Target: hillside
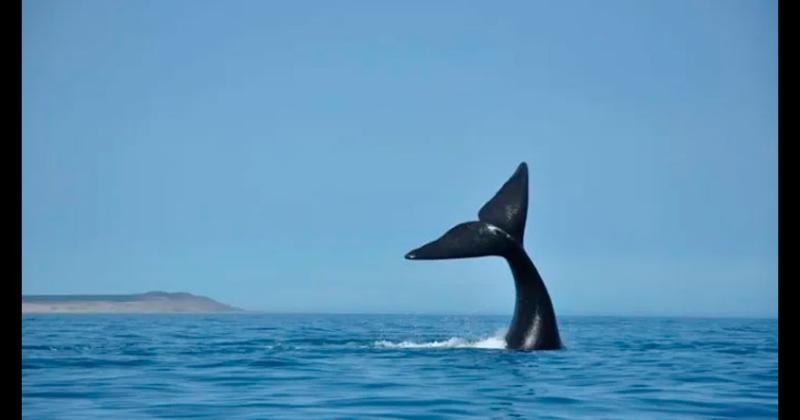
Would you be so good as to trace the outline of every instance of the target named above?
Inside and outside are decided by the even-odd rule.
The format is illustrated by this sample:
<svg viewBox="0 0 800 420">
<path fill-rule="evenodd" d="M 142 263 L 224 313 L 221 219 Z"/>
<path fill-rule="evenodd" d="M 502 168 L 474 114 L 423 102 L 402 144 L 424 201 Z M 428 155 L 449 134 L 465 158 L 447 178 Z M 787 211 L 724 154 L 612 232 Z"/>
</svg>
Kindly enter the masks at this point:
<svg viewBox="0 0 800 420">
<path fill-rule="evenodd" d="M 241 312 L 241 309 L 220 303 L 209 298 L 188 293 L 172 293 L 156 291 L 141 294 L 119 295 L 34 295 L 22 296 L 22 313 L 202 313 Z"/>
</svg>

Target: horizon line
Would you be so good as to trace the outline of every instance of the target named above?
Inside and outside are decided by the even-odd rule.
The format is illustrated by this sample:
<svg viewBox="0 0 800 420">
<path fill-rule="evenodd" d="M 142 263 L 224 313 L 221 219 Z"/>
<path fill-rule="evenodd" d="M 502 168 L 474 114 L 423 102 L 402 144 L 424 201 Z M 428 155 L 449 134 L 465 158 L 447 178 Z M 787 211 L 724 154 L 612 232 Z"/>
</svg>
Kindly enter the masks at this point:
<svg viewBox="0 0 800 420">
<path fill-rule="evenodd" d="M 177 294 L 187 294 L 212 300 L 221 304 L 238 309 L 237 314 L 247 313 L 273 315 L 397 315 L 438 316 L 511 316 L 511 314 L 490 312 L 479 312 L 459 311 L 449 312 L 427 311 L 389 311 L 385 312 L 377 311 L 305 310 L 299 310 L 249 309 L 233 304 L 219 301 L 206 295 L 183 291 L 171 292 L 160 290 L 151 290 L 146 292 L 130 293 L 88 293 L 36 294 L 20 294 L 21 302 L 24 298 L 37 297 L 100 296 L 104 297 L 163 293 L 172 295 Z M 643 318 L 690 318 L 713 319 L 778 319 L 778 314 L 772 315 L 764 314 L 758 315 L 748 314 L 675 314 L 639 313 L 586 313 L 566 312 L 558 315 L 560 317 L 620 317 Z"/>
<path fill-rule="evenodd" d="M 289 311 L 253 310 L 238 308 L 238 311 L 224 312 L 46 312 L 35 312 L 25 313 L 21 315 L 282 315 L 349 316 L 373 316 L 377 315 L 388 316 L 479 316 L 502 317 L 511 317 L 511 314 L 454 312 L 450 313 L 440 312 L 323 312 L 311 311 L 307 312 Z M 742 319 L 779 320 L 778 316 L 760 315 L 701 315 L 679 314 L 588 314 L 565 313 L 558 316 L 564 318 L 570 318 L 574 317 L 581 318 L 585 317 L 600 318 L 666 318 L 689 319 Z"/>
<path fill-rule="evenodd" d="M 243 309 L 244 313 L 275 315 L 409 315 L 432 316 L 505 316 L 510 317 L 514 314 L 495 313 L 487 312 L 416 312 L 412 311 L 406 312 L 393 311 L 387 312 L 364 312 L 330 311 L 326 312 L 320 311 L 291 311 L 257 310 Z M 560 313 L 558 317 L 623 317 L 646 318 L 731 318 L 754 319 L 778 319 L 778 315 L 756 315 L 734 314 L 648 314 L 644 313 L 640 314 L 635 313 L 623 314 L 595 313 Z"/>
</svg>

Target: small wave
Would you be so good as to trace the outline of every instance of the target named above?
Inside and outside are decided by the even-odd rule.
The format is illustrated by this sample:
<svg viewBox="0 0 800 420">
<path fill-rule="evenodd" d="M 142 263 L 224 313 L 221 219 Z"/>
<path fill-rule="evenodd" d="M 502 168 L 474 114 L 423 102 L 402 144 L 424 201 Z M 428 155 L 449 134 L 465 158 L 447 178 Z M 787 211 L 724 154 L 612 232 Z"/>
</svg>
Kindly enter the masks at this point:
<svg viewBox="0 0 800 420">
<path fill-rule="evenodd" d="M 398 348 L 405 349 L 428 348 L 464 348 L 487 349 L 506 349 L 506 344 L 505 339 L 501 336 L 496 335 L 494 336 L 477 340 L 469 340 L 459 337 L 451 337 L 450 339 L 442 341 L 420 342 L 409 341 L 393 342 L 385 340 L 375 341 L 375 346 L 381 348 Z"/>
</svg>

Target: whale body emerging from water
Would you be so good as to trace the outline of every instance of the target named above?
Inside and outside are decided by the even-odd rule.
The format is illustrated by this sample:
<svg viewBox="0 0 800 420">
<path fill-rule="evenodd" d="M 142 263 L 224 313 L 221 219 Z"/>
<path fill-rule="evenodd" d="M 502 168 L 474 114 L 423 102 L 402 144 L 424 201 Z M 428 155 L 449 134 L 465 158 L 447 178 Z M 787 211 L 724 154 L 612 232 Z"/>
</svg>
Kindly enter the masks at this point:
<svg viewBox="0 0 800 420">
<path fill-rule="evenodd" d="M 523 239 L 528 207 L 528 171 L 526 163 L 522 162 L 511 177 L 492 198 L 479 211 L 478 220 L 464 223 L 455 226 L 438 239 L 409 252 L 404 258 L 414 260 L 427 260 L 450 259 L 490 256 L 501 256 L 508 262 L 514 278 L 516 291 L 516 301 L 513 319 L 505 338 L 507 349 L 554 350 L 562 347 L 552 302 L 542 279 L 523 246 Z"/>
</svg>

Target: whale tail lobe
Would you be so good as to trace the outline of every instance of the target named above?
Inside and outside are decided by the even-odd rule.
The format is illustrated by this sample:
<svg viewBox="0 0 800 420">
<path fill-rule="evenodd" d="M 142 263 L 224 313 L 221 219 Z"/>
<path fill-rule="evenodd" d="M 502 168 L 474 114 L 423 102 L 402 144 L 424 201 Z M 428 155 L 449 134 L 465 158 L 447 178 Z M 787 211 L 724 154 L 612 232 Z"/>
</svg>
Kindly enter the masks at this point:
<svg viewBox="0 0 800 420">
<path fill-rule="evenodd" d="M 406 259 L 450 259 L 486 256 L 504 256 L 512 246 L 522 247 L 528 207 L 528 171 L 526 163 L 522 162 L 513 174 L 493 197 L 478 211 L 479 220 L 459 224 L 448 231 L 442 237 L 406 254 Z"/>
</svg>

